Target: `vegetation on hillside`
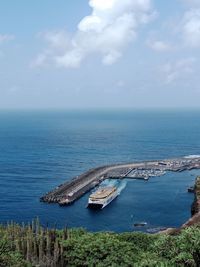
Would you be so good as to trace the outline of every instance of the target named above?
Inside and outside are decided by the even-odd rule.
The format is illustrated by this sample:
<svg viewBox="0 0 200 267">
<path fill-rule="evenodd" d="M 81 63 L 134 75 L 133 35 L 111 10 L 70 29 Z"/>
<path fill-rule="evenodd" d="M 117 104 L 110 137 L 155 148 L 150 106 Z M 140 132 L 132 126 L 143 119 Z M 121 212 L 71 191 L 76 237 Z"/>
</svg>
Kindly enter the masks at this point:
<svg viewBox="0 0 200 267">
<path fill-rule="evenodd" d="M 0 267 L 23 267 L 40 266 L 53 267 L 57 266 L 61 267 L 68 266 L 80 267 L 87 266 L 96 267 L 110 266 L 117 267 L 121 266 L 126 267 L 130 266 L 143 267 L 164 266 L 168 267 L 179 266 L 187 266 L 195 267 L 200 266 L 200 226 L 195 226 L 185 229 L 178 235 L 172 236 L 161 234 L 152 235 L 141 233 L 121 233 L 121 234 L 102 232 L 98 233 L 91 233 L 81 229 L 66 229 L 62 230 L 50 229 L 42 227 L 37 221 L 27 226 L 22 226 L 12 223 L 6 226 L 0 225 Z"/>
</svg>

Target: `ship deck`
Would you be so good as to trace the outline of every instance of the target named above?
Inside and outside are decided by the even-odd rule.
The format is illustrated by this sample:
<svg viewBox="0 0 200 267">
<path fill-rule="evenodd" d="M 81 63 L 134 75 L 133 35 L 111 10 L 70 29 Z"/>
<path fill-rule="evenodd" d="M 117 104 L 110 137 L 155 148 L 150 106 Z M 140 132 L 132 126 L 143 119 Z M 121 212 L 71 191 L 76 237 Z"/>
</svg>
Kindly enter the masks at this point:
<svg viewBox="0 0 200 267">
<path fill-rule="evenodd" d="M 104 187 L 106 188 L 102 188 L 98 190 L 92 194 L 91 194 L 90 198 L 93 199 L 102 199 L 107 197 L 112 194 L 112 193 L 116 191 L 116 188 L 114 187 Z"/>
</svg>

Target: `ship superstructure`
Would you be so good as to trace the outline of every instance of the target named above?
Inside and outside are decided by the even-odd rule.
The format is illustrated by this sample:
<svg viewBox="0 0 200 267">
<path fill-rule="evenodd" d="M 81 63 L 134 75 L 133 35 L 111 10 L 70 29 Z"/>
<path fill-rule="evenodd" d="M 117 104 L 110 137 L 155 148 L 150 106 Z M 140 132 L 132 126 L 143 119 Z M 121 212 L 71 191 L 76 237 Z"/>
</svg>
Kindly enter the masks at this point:
<svg viewBox="0 0 200 267">
<path fill-rule="evenodd" d="M 93 208 L 102 209 L 108 205 L 111 201 L 115 199 L 118 195 L 119 194 L 117 188 L 114 186 L 110 186 L 106 187 L 102 187 L 100 188 L 95 192 L 90 195 L 88 202 L 88 207 Z"/>
</svg>

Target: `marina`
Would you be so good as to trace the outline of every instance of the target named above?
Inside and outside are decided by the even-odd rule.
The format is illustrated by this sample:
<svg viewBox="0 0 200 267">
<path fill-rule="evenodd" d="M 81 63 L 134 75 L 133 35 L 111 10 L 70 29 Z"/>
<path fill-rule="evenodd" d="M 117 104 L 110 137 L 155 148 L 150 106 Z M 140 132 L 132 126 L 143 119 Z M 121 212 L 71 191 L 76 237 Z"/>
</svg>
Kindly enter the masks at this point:
<svg viewBox="0 0 200 267">
<path fill-rule="evenodd" d="M 42 196 L 40 200 L 44 202 L 51 203 L 57 203 L 61 205 L 67 205 L 71 204 L 81 197 L 86 193 L 97 186 L 101 184 L 104 180 L 113 178 L 116 179 L 123 179 L 127 178 L 132 179 L 140 179 L 147 180 L 151 177 L 159 176 L 164 175 L 167 171 L 177 172 L 181 172 L 187 170 L 200 169 L 200 156 L 188 156 L 190 157 L 185 157 L 173 159 L 152 161 L 139 162 L 122 164 L 116 164 L 99 167 L 90 170 L 72 179 L 72 180 L 62 184 L 51 191 Z"/>
</svg>

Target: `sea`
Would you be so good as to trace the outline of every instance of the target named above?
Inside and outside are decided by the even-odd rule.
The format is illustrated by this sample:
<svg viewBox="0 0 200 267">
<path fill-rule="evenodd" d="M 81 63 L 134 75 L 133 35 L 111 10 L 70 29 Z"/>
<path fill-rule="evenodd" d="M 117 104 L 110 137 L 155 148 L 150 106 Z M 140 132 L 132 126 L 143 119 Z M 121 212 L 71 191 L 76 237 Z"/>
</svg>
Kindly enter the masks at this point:
<svg viewBox="0 0 200 267">
<path fill-rule="evenodd" d="M 125 179 L 118 184 L 121 193 L 112 203 L 102 210 L 91 210 L 86 208 L 90 191 L 70 206 L 61 207 L 56 204 L 49 204 L 40 202 L 40 197 L 62 183 L 94 167 L 107 164 L 179 157 L 200 154 L 200 110 L 194 110 L 65 110 L 32 111 L 24 110 L 1 110 L 0 115 L 0 223 L 11 221 L 28 223 L 33 219 L 38 217 L 42 224 L 58 228 L 67 227 L 82 227 L 90 231 L 112 231 L 116 232 L 133 231 L 152 231 L 156 229 L 168 227 L 180 227 L 191 215 L 191 205 L 195 196 L 187 192 L 187 188 L 193 185 L 196 176 L 200 174 L 200 170 L 187 171 L 178 173 L 170 172 L 160 177 L 151 177 L 149 181 Z M 145 227 L 135 227 L 134 223 L 145 222 Z M 109 185 L 118 182 L 108 179 L 105 183 Z"/>
</svg>

